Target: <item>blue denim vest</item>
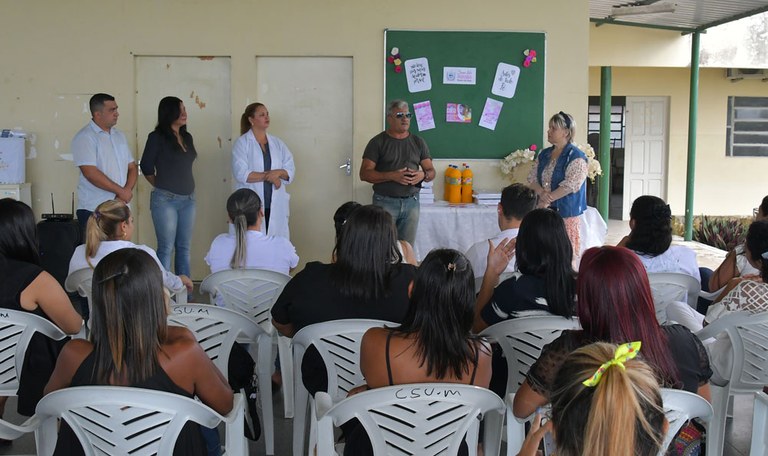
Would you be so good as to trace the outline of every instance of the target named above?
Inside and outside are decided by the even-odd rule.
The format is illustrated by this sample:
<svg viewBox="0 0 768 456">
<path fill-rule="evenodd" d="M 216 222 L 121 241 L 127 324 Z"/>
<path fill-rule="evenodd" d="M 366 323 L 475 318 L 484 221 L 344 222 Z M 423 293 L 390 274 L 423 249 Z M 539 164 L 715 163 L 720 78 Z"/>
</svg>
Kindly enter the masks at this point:
<svg viewBox="0 0 768 456">
<path fill-rule="evenodd" d="M 586 178 L 580 188 L 576 193 L 572 193 L 553 202 L 552 206 L 556 209 L 563 218 L 581 215 L 586 209 Z M 568 166 L 573 160 L 580 159 L 587 160 L 586 154 L 571 143 L 565 146 L 563 151 L 560 155 L 553 171 L 552 182 L 550 187 L 554 192 L 565 178 L 565 172 Z M 553 147 L 545 148 L 539 155 L 538 160 L 537 178 L 541 185 L 542 180 L 542 174 L 544 169 L 549 163 Z"/>
</svg>

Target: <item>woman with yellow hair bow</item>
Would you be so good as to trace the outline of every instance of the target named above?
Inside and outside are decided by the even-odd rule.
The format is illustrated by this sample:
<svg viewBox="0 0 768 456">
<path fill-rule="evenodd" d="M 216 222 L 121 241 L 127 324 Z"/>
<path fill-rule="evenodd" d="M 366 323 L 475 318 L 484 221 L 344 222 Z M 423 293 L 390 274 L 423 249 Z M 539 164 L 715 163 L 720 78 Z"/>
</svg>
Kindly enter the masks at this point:
<svg viewBox="0 0 768 456">
<path fill-rule="evenodd" d="M 580 348 L 567 357 L 556 378 L 552 398 L 552 419 L 542 425 L 540 416 L 536 416 L 531 430 L 518 456 L 534 456 L 541 440 L 548 431 L 555 435 L 556 455 L 561 456 L 610 456 L 621 455 L 652 456 L 658 454 L 669 424 L 665 418 L 659 384 L 652 368 L 646 363 L 635 358 L 640 350 L 641 342 L 618 345 L 597 343 Z"/>
</svg>

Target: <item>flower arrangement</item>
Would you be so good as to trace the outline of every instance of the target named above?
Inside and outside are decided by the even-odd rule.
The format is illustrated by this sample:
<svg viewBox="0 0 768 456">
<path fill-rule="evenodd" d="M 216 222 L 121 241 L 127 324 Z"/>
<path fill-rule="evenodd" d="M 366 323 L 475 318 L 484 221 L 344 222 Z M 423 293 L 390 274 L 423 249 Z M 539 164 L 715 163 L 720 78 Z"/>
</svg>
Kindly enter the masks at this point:
<svg viewBox="0 0 768 456">
<path fill-rule="evenodd" d="M 532 162 L 535 157 L 535 146 L 533 146 L 533 150 L 530 148 L 516 150 L 508 155 L 500 161 L 500 167 L 502 174 L 511 179 L 513 177 L 513 173 L 516 167 L 520 165 Z"/>
<path fill-rule="evenodd" d="M 520 165 L 526 164 L 534 161 L 535 157 L 536 146 L 534 144 L 529 148 L 516 150 L 508 155 L 500 161 L 500 168 L 503 175 L 508 178 L 512 179 L 515 169 Z M 596 158 L 595 152 L 591 145 L 587 143 L 585 144 L 573 144 L 578 148 L 584 152 L 588 160 L 588 177 L 593 183 L 595 178 L 603 173 L 600 163 Z"/>
<path fill-rule="evenodd" d="M 596 158 L 595 152 L 593 148 L 590 144 L 586 143 L 587 144 L 573 144 L 577 147 L 584 152 L 587 157 L 588 161 L 588 178 L 594 183 L 595 178 L 603 173 L 600 163 Z"/>
</svg>

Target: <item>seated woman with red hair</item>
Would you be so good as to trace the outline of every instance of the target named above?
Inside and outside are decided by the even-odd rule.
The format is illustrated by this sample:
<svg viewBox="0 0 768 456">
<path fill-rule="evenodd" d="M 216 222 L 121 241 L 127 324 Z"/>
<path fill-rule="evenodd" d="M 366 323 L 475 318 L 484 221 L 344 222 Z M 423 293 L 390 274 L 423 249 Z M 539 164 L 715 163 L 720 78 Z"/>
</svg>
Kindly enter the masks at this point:
<svg viewBox="0 0 768 456">
<path fill-rule="evenodd" d="M 578 348 L 596 342 L 624 343 L 630 341 L 642 341 L 644 359 L 653 369 L 663 387 L 681 389 L 699 394 L 709 400 L 709 379 L 712 374 L 707 353 L 700 341 L 686 328 L 678 324 L 659 326 L 655 316 L 654 305 L 646 272 L 637 255 L 625 248 L 604 246 L 587 250 L 584 254 L 580 266 L 577 282 L 577 314 L 583 329 L 563 332 L 556 340 L 545 346 L 539 358 L 529 371 L 525 382 L 515 396 L 513 411 L 517 417 L 528 417 L 540 406 L 550 402 L 556 374 L 568 355 Z"/>
</svg>

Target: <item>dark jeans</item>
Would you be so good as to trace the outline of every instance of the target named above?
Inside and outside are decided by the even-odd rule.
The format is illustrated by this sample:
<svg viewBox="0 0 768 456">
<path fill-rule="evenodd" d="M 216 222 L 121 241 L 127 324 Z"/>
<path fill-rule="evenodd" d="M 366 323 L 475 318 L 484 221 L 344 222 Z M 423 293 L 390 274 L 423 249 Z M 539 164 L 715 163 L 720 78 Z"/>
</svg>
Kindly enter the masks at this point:
<svg viewBox="0 0 768 456">
<path fill-rule="evenodd" d="M 88 210 L 83 209 L 79 209 L 76 211 L 76 215 L 80 229 L 81 238 L 85 243 L 86 236 L 86 232 L 87 222 L 93 212 Z"/>
</svg>

